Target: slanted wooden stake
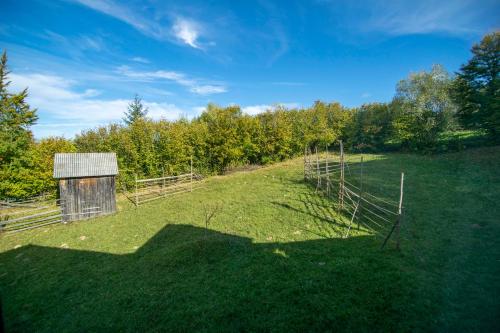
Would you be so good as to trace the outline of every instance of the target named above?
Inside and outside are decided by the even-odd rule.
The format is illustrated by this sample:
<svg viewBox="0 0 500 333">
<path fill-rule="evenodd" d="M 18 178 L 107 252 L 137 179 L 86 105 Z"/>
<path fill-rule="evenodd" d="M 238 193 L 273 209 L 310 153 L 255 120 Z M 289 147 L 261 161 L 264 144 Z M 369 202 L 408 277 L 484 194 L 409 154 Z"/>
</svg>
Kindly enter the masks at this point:
<svg viewBox="0 0 500 333">
<path fill-rule="evenodd" d="M 399 250 L 400 248 L 400 228 L 402 220 L 402 211 L 403 213 L 402 207 L 403 199 L 404 179 L 404 173 L 401 173 L 400 190 L 400 197 L 398 211 L 398 220 L 396 232 L 397 249 Z"/>
<path fill-rule="evenodd" d="M 400 241 L 399 237 L 400 229 L 400 225 L 402 220 L 403 208 L 402 204 L 403 200 L 404 178 L 404 173 L 401 173 L 400 190 L 400 197 L 398 209 L 398 214 L 396 220 L 396 221 L 384 241 L 381 248 L 383 249 L 394 231 L 395 229 L 396 231 L 396 235 L 397 239 L 396 240 L 397 244 L 396 246 L 399 251 L 400 247 Z"/>
</svg>

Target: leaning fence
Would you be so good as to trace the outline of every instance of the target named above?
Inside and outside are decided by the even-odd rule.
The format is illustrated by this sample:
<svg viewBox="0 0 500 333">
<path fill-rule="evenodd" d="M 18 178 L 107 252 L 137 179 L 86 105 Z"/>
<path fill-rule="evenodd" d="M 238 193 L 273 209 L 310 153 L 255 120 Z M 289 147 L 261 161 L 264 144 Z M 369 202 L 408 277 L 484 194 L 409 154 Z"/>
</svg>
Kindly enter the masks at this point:
<svg viewBox="0 0 500 333">
<path fill-rule="evenodd" d="M 79 213 L 69 213 L 65 212 L 65 204 L 64 200 L 58 199 L 41 199 L 38 197 L 20 201 L 8 200 L 0 200 L 0 232 L 10 233 L 28 230 L 46 226 L 58 223 L 65 223 L 77 220 L 82 220 L 92 218 L 103 214 L 100 206 L 90 205 L 79 208 Z"/>
<path fill-rule="evenodd" d="M 316 186 L 316 192 L 321 191 L 334 200 L 335 208 L 340 215 L 347 217 L 345 232 L 343 236 L 347 238 L 353 228 L 363 228 L 374 235 L 383 237 L 382 249 L 390 239 L 394 240 L 399 250 L 400 244 L 400 230 L 403 217 L 403 205 L 404 173 L 401 173 L 399 192 L 399 201 L 392 201 L 385 196 L 375 195 L 367 186 L 363 157 L 354 163 L 353 159 L 347 159 L 344 151 L 342 142 L 340 143 L 338 156 L 326 150 L 321 154 L 316 146 L 313 153 L 312 148 L 306 147 L 304 155 L 304 179 Z"/>
<path fill-rule="evenodd" d="M 63 215 L 61 207 L 62 202 L 59 200 L 39 200 L 36 198 L 20 201 L 0 201 L 0 231 L 5 232 L 16 232 L 40 227 L 62 222 L 63 220 Z"/>
</svg>

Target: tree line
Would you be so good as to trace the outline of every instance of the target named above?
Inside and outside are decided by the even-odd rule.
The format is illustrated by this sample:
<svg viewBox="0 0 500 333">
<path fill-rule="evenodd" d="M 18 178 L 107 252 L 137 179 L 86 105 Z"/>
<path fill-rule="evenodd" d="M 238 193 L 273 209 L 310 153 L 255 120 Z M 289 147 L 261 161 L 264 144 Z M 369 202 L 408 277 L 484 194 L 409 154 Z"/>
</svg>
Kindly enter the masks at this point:
<svg viewBox="0 0 500 333">
<path fill-rule="evenodd" d="M 159 176 L 163 174 L 178 174 L 187 171 L 192 157 L 197 171 L 204 174 L 222 173 L 230 167 L 248 164 L 268 164 L 301 155 L 306 146 L 329 146 L 342 139 L 347 148 L 353 151 L 370 152 L 396 150 L 430 153 L 440 150 L 440 139 L 448 132 L 463 129 L 482 131 L 489 140 L 498 142 L 500 134 L 499 74 L 500 32 L 495 32 L 485 36 L 480 43 L 473 46 L 471 59 L 453 76 L 440 65 L 435 65 L 428 71 L 412 73 L 396 85 L 396 93 L 389 103 L 368 103 L 356 108 L 349 108 L 337 103 L 315 102 L 311 107 L 288 109 L 281 105 L 256 116 L 245 115 L 239 106 L 222 107 L 210 103 L 204 112 L 194 119 L 164 120 L 155 121 L 147 118 L 147 111 L 138 95 L 131 102 L 122 122 L 83 131 L 72 140 L 59 137 L 50 137 L 35 141 L 29 127 L 37 122 L 36 110 L 31 108 L 26 101 L 28 94 L 27 88 L 18 94 L 9 92 L 7 56 L 4 51 L 0 63 L 0 198 L 23 198 L 56 190 L 56 182 L 52 179 L 53 155 L 58 152 L 116 152 L 120 170 L 120 181 L 123 186 L 130 184 L 135 174 L 141 177 Z M 449 141 L 445 149 L 452 148 Z"/>
</svg>

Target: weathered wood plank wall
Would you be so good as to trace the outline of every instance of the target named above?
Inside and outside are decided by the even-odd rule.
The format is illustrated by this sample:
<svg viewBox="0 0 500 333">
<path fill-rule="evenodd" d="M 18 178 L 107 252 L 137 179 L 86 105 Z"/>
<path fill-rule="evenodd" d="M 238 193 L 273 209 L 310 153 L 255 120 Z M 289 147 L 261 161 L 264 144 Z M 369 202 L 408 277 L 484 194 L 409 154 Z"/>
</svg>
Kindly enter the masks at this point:
<svg viewBox="0 0 500 333">
<path fill-rule="evenodd" d="M 59 180 L 60 198 L 64 201 L 63 212 L 63 221 L 71 221 L 83 219 L 99 215 L 108 214 L 116 212 L 115 183 L 115 176 L 103 176 L 102 177 L 68 178 Z"/>
</svg>

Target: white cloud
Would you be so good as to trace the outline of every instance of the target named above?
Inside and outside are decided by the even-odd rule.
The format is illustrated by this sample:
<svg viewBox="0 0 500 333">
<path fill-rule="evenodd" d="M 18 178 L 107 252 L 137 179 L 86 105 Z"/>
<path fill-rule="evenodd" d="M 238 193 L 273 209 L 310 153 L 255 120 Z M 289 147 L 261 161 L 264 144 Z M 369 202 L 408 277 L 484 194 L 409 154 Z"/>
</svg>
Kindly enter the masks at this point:
<svg viewBox="0 0 500 333">
<path fill-rule="evenodd" d="M 247 106 L 242 108 L 242 112 L 249 115 L 255 115 L 266 112 L 266 111 L 274 109 L 273 108 L 273 106 L 269 105 L 261 104 L 263 105 L 259 105 Z"/>
<path fill-rule="evenodd" d="M 201 47 L 198 45 L 197 40 L 199 37 L 199 32 L 197 24 L 192 21 L 187 20 L 182 18 L 177 18 L 172 28 L 172 31 L 175 37 L 180 40 L 184 43 L 194 48 L 200 49 Z"/>
<path fill-rule="evenodd" d="M 196 116 L 198 116 L 202 114 L 203 112 L 207 110 L 207 107 L 205 106 L 200 106 L 198 107 L 194 107 L 193 110 Z"/>
<path fill-rule="evenodd" d="M 136 71 L 132 70 L 127 66 L 122 66 L 117 69 L 117 72 L 127 77 L 132 78 L 149 81 L 158 80 L 165 80 L 172 81 L 180 85 L 188 88 L 192 92 L 199 95 L 207 95 L 227 92 L 227 88 L 223 85 L 205 84 L 200 82 L 200 79 L 189 78 L 184 74 L 179 72 L 159 70 L 150 72 L 144 71 Z"/>
<path fill-rule="evenodd" d="M 190 88 L 190 91 L 197 94 L 204 95 L 208 95 L 212 94 L 223 93 L 227 91 L 225 87 L 221 86 L 207 85 L 197 85 Z"/>
<path fill-rule="evenodd" d="M 142 57 L 134 57 L 129 60 L 131 60 L 135 62 L 144 63 L 144 64 L 148 64 L 151 62 L 147 59 Z"/>
<path fill-rule="evenodd" d="M 120 121 L 130 101 L 125 99 L 103 99 L 93 98 L 99 95 L 98 90 L 88 89 L 80 93 L 74 87 L 77 83 L 58 76 L 33 73 L 25 74 L 11 73 L 9 77 L 12 81 L 11 88 L 13 92 L 29 87 L 29 94 L 28 101 L 32 107 L 36 107 L 44 119 L 51 119 L 50 123 L 42 123 L 34 126 L 36 136 L 59 135 L 71 136 L 83 129 L 93 127 L 99 124 Z M 163 119 L 174 120 L 182 116 L 185 112 L 174 104 L 144 101 L 144 105 L 149 108 L 149 116 L 154 119 Z"/>
<path fill-rule="evenodd" d="M 372 95 L 372 94 L 368 92 L 365 92 L 361 94 L 361 98 L 366 99 L 366 98 L 370 98 Z"/>
<path fill-rule="evenodd" d="M 263 104 L 259 105 L 247 106 L 242 108 L 242 112 L 249 115 L 255 115 L 266 112 L 267 111 L 271 111 L 275 110 L 280 107 L 283 107 L 289 109 L 298 108 L 300 105 L 297 103 L 276 103 L 278 104 L 271 105 Z"/>
</svg>

